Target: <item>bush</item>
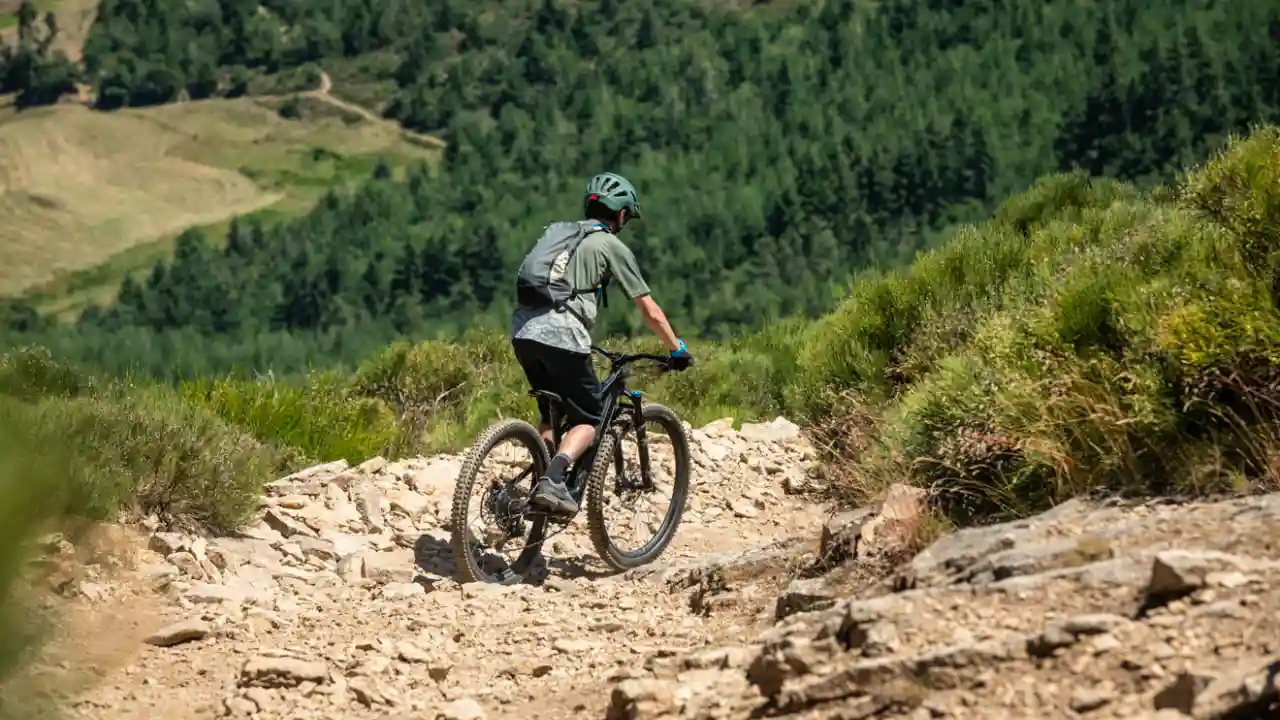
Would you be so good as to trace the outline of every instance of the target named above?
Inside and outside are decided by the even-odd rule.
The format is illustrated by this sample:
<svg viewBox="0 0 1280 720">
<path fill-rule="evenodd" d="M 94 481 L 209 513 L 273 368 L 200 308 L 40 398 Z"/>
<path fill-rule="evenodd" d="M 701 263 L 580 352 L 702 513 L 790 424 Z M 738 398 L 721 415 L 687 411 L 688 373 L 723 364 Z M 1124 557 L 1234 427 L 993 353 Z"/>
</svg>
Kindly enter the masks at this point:
<svg viewBox="0 0 1280 720">
<path fill-rule="evenodd" d="M 174 524 L 223 531 L 233 529 L 255 509 L 264 481 L 274 478 L 281 461 L 279 452 L 222 421 L 213 413 L 176 400 L 171 391 L 157 390 L 119 392 L 99 397 L 44 401 L 34 407 L 35 430 L 45 437 L 67 439 L 80 460 L 72 472 L 65 514 L 94 519 L 112 519 L 121 509 L 136 515 L 155 514 Z"/>
<path fill-rule="evenodd" d="M 282 471 L 310 462 L 321 462 L 342 459 L 357 463 L 375 455 L 390 452 L 396 444 L 397 430 L 394 419 L 384 405 L 355 393 L 347 376 L 334 372 L 314 372 L 304 377 L 279 380 L 271 377 L 252 380 L 225 378 L 192 380 L 181 384 L 181 394 L 187 403 L 207 410 L 260 441 L 275 446 L 281 454 Z"/>
<path fill-rule="evenodd" d="M 473 336 L 473 347 L 458 343 L 438 341 L 413 345 L 406 342 L 396 343 L 360 366 L 355 374 L 354 387 L 357 392 L 385 403 L 396 413 L 398 431 L 394 443 L 395 454 L 417 453 L 423 451 L 428 422 L 438 426 L 447 419 L 470 430 L 473 424 L 460 417 L 473 407 L 481 394 L 494 394 L 493 370 L 501 361 L 483 336 Z"/>
<path fill-rule="evenodd" d="M 1276 247 L 1280 245 L 1280 135 L 1269 128 L 1232 147 L 1183 179 L 1180 190 L 1146 197 L 1113 182 L 1093 182 L 1077 174 L 1050 177 L 1004 204 L 994 221 L 961 231 L 949 245 L 921 256 L 910 268 L 865 278 L 854 284 L 848 299 L 809 331 L 800 355 L 801 404 L 820 435 L 851 426 L 843 399 L 855 398 L 863 421 L 855 425 L 875 438 L 858 457 L 838 458 L 850 501 L 861 501 L 888 482 L 902 480 L 934 488 L 955 520 L 969 522 L 1034 513 L 1073 495 L 1103 489 L 1125 493 L 1203 493 L 1237 489 L 1249 483 L 1277 483 L 1280 466 L 1275 424 L 1280 418 L 1280 319 Z"/>
<path fill-rule="evenodd" d="M 693 343 L 689 346 L 698 364 L 684 372 L 667 375 L 650 389 L 656 399 L 668 404 L 685 420 L 696 426 L 729 415 L 739 422 L 768 420 L 785 411 L 795 400 L 793 395 L 797 350 L 807 324 L 799 319 L 775 323 L 725 344 Z"/>
<path fill-rule="evenodd" d="M 74 397 L 90 391 L 93 387 L 92 378 L 75 368 L 55 360 L 47 348 L 40 347 L 24 347 L 0 357 L 0 395 L 22 400 L 30 401 L 46 397 Z"/>
<path fill-rule="evenodd" d="M 1268 126 L 1259 129 L 1247 138 L 1232 141 L 1229 150 L 1217 156 L 1203 168 L 1189 174 L 1184 185 L 1182 196 L 1187 204 L 1201 211 L 1231 232 L 1239 241 L 1242 254 L 1254 271 L 1273 281 L 1277 274 L 1276 256 L 1280 251 L 1280 127 Z"/>
<path fill-rule="evenodd" d="M 34 623 L 35 613 L 22 589 L 26 565 L 36 549 L 34 541 L 59 516 L 73 465 L 70 447 L 58 439 L 35 432 L 31 406 L 0 396 L 0 717 L 27 717 L 25 702 L 30 699 L 11 684 L 12 675 L 21 667 L 28 651 L 38 638 L 39 629 Z"/>
<path fill-rule="evenodd" d="M 0 357 L 0 396 L 11 423 L 21 422 L 25 437 L 40 446 L 55 444 L 68 450 L 57 455 L 59 461 L 70 452 L 72 459 L 58 493 L 50 493 L 47 501 L 54 504 L 56 517 L 75 517 L 93 520 L 114 519 L 118 513 L 155 514 L 173 522 L 226 530 L 244 519 L 255 506 L 261 485 L 288 464 L 297 451 L 282 451 L 229 424 L 210 411 L 189 404 L 170 388 L 119 379 L 99 379 L 53 359 L 44 348 L 25 348 Z"/>
</svg>

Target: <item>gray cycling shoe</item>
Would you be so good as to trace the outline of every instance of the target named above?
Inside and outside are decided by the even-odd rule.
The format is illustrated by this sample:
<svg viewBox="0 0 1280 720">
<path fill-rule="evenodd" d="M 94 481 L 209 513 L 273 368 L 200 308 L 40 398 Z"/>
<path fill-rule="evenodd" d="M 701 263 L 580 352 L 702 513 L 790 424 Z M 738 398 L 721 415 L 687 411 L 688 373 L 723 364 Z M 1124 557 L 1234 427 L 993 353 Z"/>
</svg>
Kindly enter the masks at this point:
<svg viewBox="0 0 1280 720">
<path fill-rule="evenodd" d="M 538 483 L 530 500 L 532 506 L 557 515 L 575 515 L 579 510 L 579 505 L 573 498 L 563 481 L 557 481 L 543 476 Z"/>
</svg>

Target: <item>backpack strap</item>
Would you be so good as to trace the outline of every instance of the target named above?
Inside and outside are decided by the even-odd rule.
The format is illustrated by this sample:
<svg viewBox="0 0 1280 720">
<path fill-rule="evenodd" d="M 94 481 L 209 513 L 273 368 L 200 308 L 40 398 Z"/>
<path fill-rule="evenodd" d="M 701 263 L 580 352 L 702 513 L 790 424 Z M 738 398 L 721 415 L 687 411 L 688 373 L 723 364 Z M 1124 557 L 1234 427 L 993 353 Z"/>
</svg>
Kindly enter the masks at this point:
<svg viewBox="0 0 1280 720">
<path fill-rule="evenodd" d="M 585 325 L 589 324 L 583 315 L 568 305 L 568 301 L 579 296 L 596 292 L 604 286 L 598 281 L 590 288 L 573 290 L 568 298 L 558 301 L 553 307 L 556 312 L 569 312 Z M 590 226 L 582 228 L 580 236 L 576 240 L 570 253 L 571 257 L 588 235 L 598 232 L 609 232 L 608 226 L 599 222 Z"/>
</svg>

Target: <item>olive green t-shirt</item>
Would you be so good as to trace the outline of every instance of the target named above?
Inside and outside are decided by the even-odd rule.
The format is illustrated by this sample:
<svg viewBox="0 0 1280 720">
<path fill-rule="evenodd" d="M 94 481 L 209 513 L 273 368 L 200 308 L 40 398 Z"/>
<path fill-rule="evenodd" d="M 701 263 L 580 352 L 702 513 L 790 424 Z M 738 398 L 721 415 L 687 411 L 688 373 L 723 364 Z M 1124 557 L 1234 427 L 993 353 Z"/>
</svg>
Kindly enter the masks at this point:
<svg viewBox="0 0 1280 720">
<path fill-rule="evenodd" d="M 634 299 L 649 294 L 650 290 L 641 273 L 632 251 L 613 234 L 606 230 L 589 233 L 570 258 L 565 275 L 573 286 L 583 291 L 609 279 L 616 281 L 628 298 Z M 511 327 L 511 337 L 519 339 L 527 339 L 573 352 L 589 353 L 591 342 L 589 330 L 597 318 L 599 291 L 578 295 L 565 303 L 585 319 L 586 324 L 571 312 L 562 312 L 547 307 L 533 308 L 521 306 L 514 311 Z M 585 225 L 598 225 L 593 221 L 579 221 Z"/>
</svg>

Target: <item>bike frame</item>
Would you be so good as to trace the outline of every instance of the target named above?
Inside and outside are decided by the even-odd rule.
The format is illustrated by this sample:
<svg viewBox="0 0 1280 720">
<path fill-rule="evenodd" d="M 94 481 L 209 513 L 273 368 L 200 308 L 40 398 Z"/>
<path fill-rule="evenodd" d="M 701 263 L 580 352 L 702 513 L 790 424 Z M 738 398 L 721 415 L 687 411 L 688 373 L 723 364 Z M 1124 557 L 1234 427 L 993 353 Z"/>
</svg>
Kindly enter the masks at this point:
<svg viewBox="0 0 1280 720">
<path fill-rule="evenodd" d="M 596 427 L 592 443 L 574 465 L 571 473 L 568 488 L 575 500 L 580 502 L 585 491 L 586 483 L 582 478 L 584 470 L 591 467 L 605 435 L 613 426 L 622 412 L 630 411 L 636 419 L 636 428 L 642 479 L 647 485 L 650 477 L 650 465 L 645 424 L 639 421 L 642 417 L 642 392 L 626 388 L 627 366 L 637 361 L 653 361 L 669 369 L 670 358 L 660 355 L 643 353 L 631 355 L 611 352 L 594 345 L 590 349 L 611 361 L 610 371 L 601 385 L 603 405 L 600 422 Z M 555 448 L 559 447 L 564 434 L 568 429 L 566 419 L 562 417 L 560 403 L 551 398 L 547 398 Z M 615 446 L 615 462 L 621 465 L 621 446 Z M 630 408 L 623 406 L 623 396 L 630 401 Z M 537 397 L 546 395 L 533 390 L 530 395 Z"/>
</svg>

